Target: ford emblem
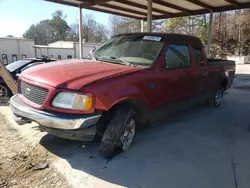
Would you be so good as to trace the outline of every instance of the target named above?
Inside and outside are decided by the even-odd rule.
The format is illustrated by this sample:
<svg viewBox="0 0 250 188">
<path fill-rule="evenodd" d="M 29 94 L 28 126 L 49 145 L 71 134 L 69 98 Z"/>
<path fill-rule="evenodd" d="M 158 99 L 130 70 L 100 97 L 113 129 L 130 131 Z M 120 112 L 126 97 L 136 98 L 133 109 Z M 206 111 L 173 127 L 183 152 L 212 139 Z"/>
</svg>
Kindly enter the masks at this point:
<svg viewBox="0 0 250 188">
<path fill-rule="evenodd" d="M 29 95 L 31 93 L 31 89 L 29 88 L 25 88 L 24 94 L 25 93 L 27 95 Z"/>
</svg>

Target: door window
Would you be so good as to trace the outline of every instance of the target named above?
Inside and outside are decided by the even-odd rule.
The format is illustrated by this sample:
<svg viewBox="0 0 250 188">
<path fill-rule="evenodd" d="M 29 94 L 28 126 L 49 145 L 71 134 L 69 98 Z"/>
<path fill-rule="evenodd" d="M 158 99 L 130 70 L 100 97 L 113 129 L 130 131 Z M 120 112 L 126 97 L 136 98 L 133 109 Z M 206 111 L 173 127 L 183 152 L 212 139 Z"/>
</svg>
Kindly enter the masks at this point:
<svg viewBox="0 0 250 188">
<path fill-rule="evenodd" d="M 168 48 L 165 54 L 165 65 L 167 69 L 180 68 L 184 68 L 190 66 L 190 56 L 188 47 L 184 39 L 179 39 L 173 42 L 174 43 L 169 44 Z"/>
<path fill-rule="evenodd" d="M 58 59 L 61 60 L 61 55 L 58 55 Z"/>
</svg>

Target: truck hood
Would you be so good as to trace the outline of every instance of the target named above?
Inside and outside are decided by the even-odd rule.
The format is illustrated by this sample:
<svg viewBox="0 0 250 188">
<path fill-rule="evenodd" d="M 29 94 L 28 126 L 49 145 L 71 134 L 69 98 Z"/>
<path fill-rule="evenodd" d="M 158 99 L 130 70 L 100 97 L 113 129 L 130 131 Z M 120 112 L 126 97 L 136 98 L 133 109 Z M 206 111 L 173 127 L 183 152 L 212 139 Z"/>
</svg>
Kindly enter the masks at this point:
<svg viewBox="0 0 250 188">
<path fill-rule="evenodd" d="M 113 76 L 118 75 L 129 72 L 131 72 L 141 69 L 138 68 L 127 66 L 116 64 L 107 63 L 98 61 L 84 60 L 67 60 L 63 61 L 59 61 L 51 63 L 36 66 L 32 68 L 25 70 L 27 71 L 22 72 L 21 77 L 47 85 L 54 87 L 75 90 L 79 90 L 85 85 L 98 80 Z"/>
</svg>

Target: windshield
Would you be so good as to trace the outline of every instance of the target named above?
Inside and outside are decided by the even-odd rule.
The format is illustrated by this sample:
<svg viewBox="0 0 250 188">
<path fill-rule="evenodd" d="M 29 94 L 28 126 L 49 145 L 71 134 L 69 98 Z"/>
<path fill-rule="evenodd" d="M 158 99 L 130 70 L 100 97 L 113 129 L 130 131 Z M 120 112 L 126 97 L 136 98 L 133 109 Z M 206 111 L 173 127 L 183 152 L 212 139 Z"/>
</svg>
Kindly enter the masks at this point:
<svg viewBox="0 0 250 188">
<path fill-rule="evenodd" d="M 102 61 L 106 61 L 116 63 L 118 62 L 125 65 L 131 65 L 129 64 L 136 65 L 151 66 L 151 64 L 155 61 L 159 54 L 163 46 L 162 37 L 158 36 L 134 35 L 121 35 L 123 36 L 118 36 L 111 39 L 102 45 L 99 49 L 94 52 L 93 56 L 98 60 Z"/>
<path fill-rule="evenodd" d="M 16 71 L 16 70 L 30 62 L 32 61 L 30 60 L 21 60 L 14 62 L 6 66 L 7 69 L 11 72 Z"/>
</svg>

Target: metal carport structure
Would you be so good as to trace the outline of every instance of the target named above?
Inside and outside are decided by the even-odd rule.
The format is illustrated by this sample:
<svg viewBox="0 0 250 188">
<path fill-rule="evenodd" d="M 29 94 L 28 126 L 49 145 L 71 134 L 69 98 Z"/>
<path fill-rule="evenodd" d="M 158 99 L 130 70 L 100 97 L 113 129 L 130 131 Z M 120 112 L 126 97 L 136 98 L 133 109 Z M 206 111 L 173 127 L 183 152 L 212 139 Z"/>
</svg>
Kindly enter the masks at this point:
<svg viewBox="0 0 250 188">
<path fill-rule="evenodd" d="M 152 20 L 163 19 L 178 17 L 203 14 L 210 13 L 207 50 L 208 55 L 210 54 L 211 38 L 213 15 L 214 12 L 220 12 L 239 9 L 250 8 L 250 0 L 44 0 L 47 1 L 62 4 L 79 8 L 79 34 L 80 58 L 82 58 L 82 36 L 80 31 L 82 31 L 82 9 L 87 9 L 107 13 L 137 19 L 139 19 L 143 21 L 147 21 L 147 31 L 151 33 L 152 27 Z"/>
</svg>

